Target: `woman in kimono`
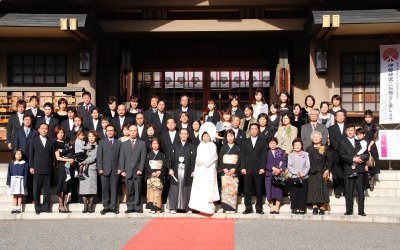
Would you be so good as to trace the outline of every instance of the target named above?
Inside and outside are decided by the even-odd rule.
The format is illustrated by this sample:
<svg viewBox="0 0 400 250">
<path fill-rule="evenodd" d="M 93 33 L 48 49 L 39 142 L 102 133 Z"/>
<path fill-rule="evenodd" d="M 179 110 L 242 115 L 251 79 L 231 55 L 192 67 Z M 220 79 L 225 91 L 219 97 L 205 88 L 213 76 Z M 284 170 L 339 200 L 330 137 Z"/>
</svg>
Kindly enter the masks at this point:
<svg viewBox="0 0 400 250">
<path fill-rule="evenodd" d="M 187 129 L 181 129 L 179 133 L 180 138 L 179 142 L 173 144 L 168 155 L 168 161 L 169 175 L 171 176 L 171 180 L 168 198 L 170 213 L 175 214 L 177 210 L 187 212 L 189 208 L 188 206 L 191 190 L 195 165 L 196 153 L 195 147 L 188 140 L 189 134 Z"/>
<path fill-rule="evenodd" d="M 219 155 L 219 168 L 222 173 L 221 178 L 221 205 L 225 213 L 235 213 L 237 206 L 237 199 L 239 179 L 238 180 L 237 173 L 238 168 L 240 165 L 240 147 L 234 143 L 235 136 L 235 132 L 231 129 L 226 131 L 226 137 L 227 143 L 222 146 Z"/>
<path fill-rule="evenodd" d="M 160 144 L 160 140 L 155 137 L 151 141 L 151 146 L 152 150 L 147 154 L 146 161 L 146 170 L 145 170 L 147 182 L 147 200 L 146 209 L 150 209 L 151 213 L 160 213 L 162 204 L 162 193 L 163 187 L 162 178 L 165 171 L 165 163 L 166 165 L 165 155 L 159 151 Z"/>
<path fill-rule="evenodd" d="M 189 206 L 192 209 L 207 214 L 215 214 L 215 207 L 214 202 L 220 199 L 218 188 L 217 175 L 216 167 L 218 158 L 216 147 L 213 141 L 216 135 L 216 126 L 210 122 L 206 122 L 201 126 L 199 135 L 201 139 L 201 141 L 197 149 L 196 161 L 192 187 L 191 192 Z"/>
<path fill-rule="evenodd" d="M 269 140 L 269 149 L 267 154 L 266 175 L 265 173 L 266 181 L 265 179 L 266 189 L 266 195 L 270 209 L 270 214 L 279 214 L 280 206 L 283 196 L 283 188 L 279 186 L 272 184 L 272 180 L 273 176 L 278 176 L 282 174 L 282 172 L 286 170 L 286 159 L 285 152 L 277 146 L 279 141 L 273 137 Z M 275 207 L 273 202 L 275 201 Z"/>
</svg>

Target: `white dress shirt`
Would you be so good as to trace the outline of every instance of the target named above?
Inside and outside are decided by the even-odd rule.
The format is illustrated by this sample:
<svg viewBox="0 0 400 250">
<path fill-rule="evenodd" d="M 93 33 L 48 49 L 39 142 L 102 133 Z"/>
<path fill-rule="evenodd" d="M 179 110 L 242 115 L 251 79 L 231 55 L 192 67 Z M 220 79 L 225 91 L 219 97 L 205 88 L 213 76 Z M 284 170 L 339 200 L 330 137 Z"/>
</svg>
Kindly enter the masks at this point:
<svg viewBox="0 0 400 250">
<path fill-rule="evenodd" d="M 143 132 L 144 126 L 144 125 L 141 126 L 137 125 L 138 130 L 138 134 L 140 138 L 141 137 Z"/>
<path fill-rule="evenodd" d="M 22 113 L 17 113 L 20 125 L 22 126 L 23 124 L 23 118 L 24 114 Z"/>
<path fill-rule="evenodd" d="M 69 125 L 70 132 L 71 130 L 72 132 L 74 125 L 73 119 L 68 119 Z"/>
<path fill-rule="evenodd" d="M 165 113 L 162 113 L 158 112 L 159 120 L 160 118 L 160 122 L 162 125 L 164 114 Z"/>
<path fill-rule="evenodd" d="M 355 148 L 355 139 L 353 138 L 348 138 L 354 148 Z"/>
<path fill-rule="evenodd" d="M 176 130 L 172 131 L 169 131 L 169 134 L 171 142 L 174 143 L 174 139 L 176 134 Z"/>
<path fill-rule="evenodd" d="M 43 145 L 43 147 L 45 147 L 47 139 L 47 138 L 40 136 L 39 136 L 41 141 Z"/>
<path fill-rule="evenodd" d="M 251 139 L 253 147 L 254 148 L 258 137 L 251 137 Z"/>
<path fill-rule="evenodd" d="M 37 115 L 37 108 L 32 108 L 31 106 L 31 110 L 34 117 L 38 116 Z"/>
<path fill-rule="evenodd" d="M 97 128 L 98 122 L 100 120 L 96 119 L 91 119 L 93 120 L 94 130 L 98 129 Z"/>
<path fill-rule="evenodd" d="M 125 116 L 123 117 L 119 117 L 120 127 L 121 129 L 124 123 L 125 117 Z"/>
<path fill-rule="evenodd" d="M 341 134 L 343 134 L 344 124 L 345 123 L 337 123 L 339 127 Z"/>
</svg>

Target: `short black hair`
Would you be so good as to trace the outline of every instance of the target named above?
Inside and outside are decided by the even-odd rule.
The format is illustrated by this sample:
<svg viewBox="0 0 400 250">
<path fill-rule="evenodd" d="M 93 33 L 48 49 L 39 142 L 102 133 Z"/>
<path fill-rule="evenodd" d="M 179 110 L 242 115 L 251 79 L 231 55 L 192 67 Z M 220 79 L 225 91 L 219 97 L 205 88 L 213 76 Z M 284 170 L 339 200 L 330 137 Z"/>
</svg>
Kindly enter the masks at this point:
<svg viewBox="0 0 400 250">
<path fill-rule="evenodd" d="M 373 112 L 369 109 L 364 112 L 364 116 L 369 116 L 373 117 Z"/>
<path fill-rule="evenodd" d="M 362 128 L 357 128 L 359 129 L 356 129 L 355 133 L 357 134 L 355 135 L 360 134 L 365 134 L 366 133 L 364 129 Z"/>
<path fill-rule="evenodd" d="M 250 129 L 252 126 L 256 126 L 259 131 L 260 129 L 260 125 L 257 123 L 251 123 L 249 126 Z"/>
</svg>

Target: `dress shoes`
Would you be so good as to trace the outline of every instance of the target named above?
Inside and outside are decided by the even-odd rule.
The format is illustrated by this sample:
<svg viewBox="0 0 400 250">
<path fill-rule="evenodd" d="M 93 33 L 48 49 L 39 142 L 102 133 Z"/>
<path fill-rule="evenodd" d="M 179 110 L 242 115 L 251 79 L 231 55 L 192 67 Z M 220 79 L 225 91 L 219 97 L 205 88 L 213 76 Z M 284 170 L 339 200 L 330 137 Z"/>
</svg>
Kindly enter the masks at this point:
<svg viewBox="0 0 400 250">
<path fill-rule="evenodd" d="M 259 214 L 264 214 L 264 211 L 262 210 L 256 210 L 256 213 Z"/>
<path fill-rule="evenodd" d="M 140 210 L 135 210 L 136 213 L 143 213 L 143 210 L 139 209 Z"/>
<path fill-rule="evenodd" d="M 104 208 L 104 209 L 100 211 L 101 216 L 102 215 L 104 215 L 109 212 L 110 212 L 110 209 L 106 208 Z"/>
<path fill-rule="evenodd" d="M 325 215 L 325 210 L 324 209 L 320 209 L 319 211 L 319 215 Z"/>
<path fill-rule="evenodd" d="M 244 212 L 243 210 L 243 214 L 249 214 L 253 213 L 253 210 L 248 210 L 247 208 Z"/>
<path fill-rule="evenodd" d="M 348 216 L 349 215 L 353 215 L 353 212 L 345 212 L 344 215 Z"/>
<path fill-rule="evenodd" d="M 111 212 L 115 214 L 119 214 L 119 211 L 115 208 L 110 211 Z"/>
<path fill-rule="evenodd" d="M 40 215 L 41 211 L 40 210 L 36 210 L 35 213 L 35 214 Z"/>
<path fill-rule="evenodd" d="M 359 216 L 366 216 L 366 215 L 363 211 L 362 213 L 358 213 Z"/>
<path fill-rule="evenodd" d="M 318 208 L 313 208 L 313 215 L 318 215 Z"/>
<path fill-rule="evenodd" d="M 129 209 L 125 211 L 126 214 L 133 213 L 136 211 L 133 209 Z"/>
</svg>

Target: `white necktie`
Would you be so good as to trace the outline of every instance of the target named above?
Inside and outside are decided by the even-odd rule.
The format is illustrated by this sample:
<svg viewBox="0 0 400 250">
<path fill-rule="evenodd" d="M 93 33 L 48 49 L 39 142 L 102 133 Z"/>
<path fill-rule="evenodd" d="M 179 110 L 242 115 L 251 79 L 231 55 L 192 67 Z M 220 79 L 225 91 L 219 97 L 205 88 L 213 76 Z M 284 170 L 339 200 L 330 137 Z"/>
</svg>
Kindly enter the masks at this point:
<svg viewBox="0 0 400 250">
<path fill-rule="evenodd" d="M 26 137 L 28 137 L 29 133 L 29 129 L 25 129 Z"/>
</svg>

